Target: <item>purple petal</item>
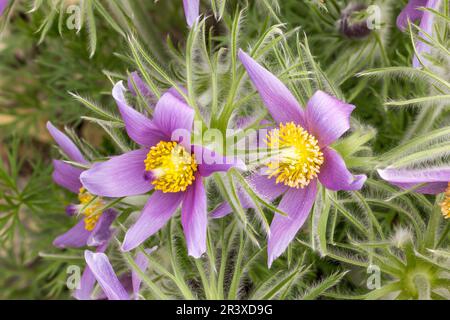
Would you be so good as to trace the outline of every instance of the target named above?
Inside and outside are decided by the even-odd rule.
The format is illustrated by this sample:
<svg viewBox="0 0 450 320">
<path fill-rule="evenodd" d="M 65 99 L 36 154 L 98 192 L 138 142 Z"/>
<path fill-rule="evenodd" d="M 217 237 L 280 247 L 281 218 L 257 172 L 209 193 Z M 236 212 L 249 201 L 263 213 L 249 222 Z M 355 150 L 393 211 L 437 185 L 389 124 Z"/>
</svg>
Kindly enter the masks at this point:
<svg viewBox="0 0 450 320">
<path fill-rule="evenodd" d="M 305 188 L 303 189 L 290 188 L 283 197 L 278 208 L 288 215 L 287 217 L 277 214 L 275 215 L 270 227 L 270 232 L 268 242 L 268 265 L 271 266 L 272 262 L 284 252 L 299 230 L 302 227 L 308 216 L 316 197 L 317 189 L 317 184 L 315 179 Z"/>
<path fill-rule="evenodd" d="M 52 177 L 55 183 L 61 186 L 74 193 L 78 194 L 80 189 L 82 185 L 80 181 L 80 176 L 83 172 L 83 170 L 79 168 L 74 167 L 62 161 L 58 160 L 53 160 L 54 171 Z"/>
<path fill-rule="evenodd" d="M 66 206 L 65 211 L 67 216 L 72 217 L 78 213 L 81 207 L 79 206 L 81 205 L 70 204 Z"/>
<path fill-rule="evenodd" d="M 181 219 L 186 241 L 188 252 L 189 255 L 195 258 L 200 258 L 202 254 L 206 251 L 207 214 L 206 201 L 206 194 L 201 176 L 197 174 L 194 184 L 186 191 L 182 207 Z"/>
<path fill-rule="evenodd" d="M 225 172 L 234 167 L 235 167 L 241 170 L 246 170 L 246 166 L 243 161 L 235 157 L 229 157 L 220 155 L 213 151 L 205 147 L 198 145 L 192 147 L 198 166 L 198 170 L 203 177 L 207 177 L 215 172 Z"/>
<path fill-rule="evenodd" d="M 427 38 L 424 33 L 424 32 L 428 34 L 432 37 L 433 32 L 434 14 L 428 11 L 424 11 L 420 24 L 420 28 L 425 32 L 420 31 L 418 35 L 424 39 L 428 39 Z M 424 64 L 428 64 L 428 60 L 422 56 L 423 52 L 429 54 L 431 51 L 431 47 L 424 42 L 418 41 L 416 44 L 416 49 L 418 53 L 421 57 Z M 426 7 L 431 9 L 438 10 L 439 6 L 440 6 L 441 0 L 427 0 Z M 413 61 L 413 68 L 417 68 L 421 67 L 419 60 L 415 54 Z"/>
<path fill-rule="evenodd" d="M 9 0 L 0 0 L 0 16 L 1 16 L 8 5 Z"/>
<path fill-rule="evenodd" d="M 68 136 L 63 133 L 55 127 L 49 122 L 47 122 L 47 128 L 52 137 L 62 150 L 68 157 L 71 161 L 77 162 L 81 164 L 88 164 L 88 162 L 83 156 L 80 151 L 76 146 L 69 138 Z"/>
<path fill-rule="evenodd" d="M 231 213 L 233 211 L 231 207 L 227 201 L 225 201 L 222 203 L 210 212 L 210 217 L 214 219 L 216 219 L 224 217 Z M 239 199 L 241 205 L 243 209 L 253 208 L 254 206 L 253 202 L 249 196 L 246 192 L 240 189 L 237 191 Z"/>
<path fill-rule="evenodd" d="M 254 174 L 249 177 L 248 181 L 250 185 L 261 197 L 270 201 L 274 200 L 283 193 L 290 188 L 281 183 L 276 184 L 276 177 L 268 178 L 268 176 L 266 175 Z"/>
<path fill-rule="evenodd" d="M 437 168 L 415 169 L 393 169 L 377 170 L 381 178 L 396 186 L 406 189 L 410 189 L 418 185 L 426 183 L 427 184 L 413 191 L 426 194 L 438 194 L 445 191 L 450 180 L 450 168 L 446 168 Z"/>
<path fill-rule="evenodd" d="M 199 4 L 200 0 L 183 0 L 183 4 L 186 20 L 187 23 L 189 27 L 192 27 L 196 20 L 199 15 Z"/>
<path fill-rule="evenodd" d="M 153 98 L 154 96 L 153 92 L 150 89 L 147 85 L 142 79 L 137 72 L 132 72 L 129 77 L 127 82 L 128 88 L 128 89 L 134 96 L 138 95 L 136 91 L 134 86 L 135 85 L 139 91 L 140 94 L 144 97 L 149 98 Z"/>
<path fill-rule="evenodd" d="M 94 253 L 90 251 L 86 250 L 85 255 L 86 262 L 95 277 L 105 293 L 109 300 L 129 300 L 129 296 L 125 289 L 120 282 L 115 273 L 111 265 L 107 256 L 103 253 Z"/>
<path fill-rule="evenodd" d="M 260 95 L 265 105 L 275 121 L 279 123 L 295 122 L 303 126 L 305 125 L 303 110 L 297 100 L 283 83 L 271 73 L 259 64 L 243 51 L 239 49 L 239 57 L 247 72 L 250 78 Z"/>
<path fill-rule="evenodd" d="M 350 116 L 355 107 L 355 106 L 345 103 L 320 90 L 315 92 L 315 93 L 308 102 L 306 112 L 306 117 L 310 133 L 318 139 L 320 147 L 326 147 L 335 141 L 350 128 Z"/>
<path fill-rule="evenodd" d="M 153 146 L 162 140 L 166 140 L 165 135 L 161 131 L 151 120 L 128 105 L 124 95 L 125 89 L 121 80 L 113 88 L 112 94 L 117 104 L 123 120 L 125 124 L 125 128 L 129 137 L 142 146 Z"/>
<path fill-rule="evenodd" d="M 87 265 L 83 272 L 82 276 L 80 280 L 80 287 L 76 290 L 75 291 L 73 295 L 75 299 L 80 300 L 91 300 L 92 298 L 92 292 L 94 288 L 96 281 L 96 279 L 94 275 L 88 266 Z"/>
<path fill-rule="evenodd" d="M 91 234 L 91 232 L 85 229 L 85 223 L 82 218 L 75 226 L 70 229 L 65 233 L 59 236 L 53 241 L 53 245 L 59 248 L 78 248 L 83 247 L 87 245 L 87 241 Z"/>
<path fill-rule="evenodd" d="M 110 240 L 113 231 L 111 228 L 111 226 L 118 214 L 115 210 L 109 209 L 102 213 L 100 218 L 90 236 L 87 241 L 87 246 L 98 246 Z"/>
<path fill-rule="evenodd" d="M 83 185 L 90 193 L 101 196 L 112 197 L 120 197 L 144 194 L 151 190 L 153 186 L 145 177 L 145 166 L 144 161 L 148 152 L 145 148 L 126 153 L 122 155 L 113 157 L 109 160 L 104 162 L 94 164 L 91 169 L 84 171 L 80 178 Z"/>
<path fill-rule="evenodd" d="M 151 236 L 162 228 L 171 217 L 179 206 L 183 198 L 184 194 L 183 192 L 173 193 L 163 193 L 162 191 L 156 190 L 149 198 L 141 214 L 133 226 L 130 227 L 126 234 L 122 247 L 122 251 L 128 251 L 133 249 L 138 246 Z"/>
<path fill-rule="evenodd" d="M 428 0 L 410 0 L 408 4 L 406 5 L 397 18 L 396 22 L 397 26 L 401 31 L 405 31 L 408 27 L 408 19 L 412 22 L 413 22 L 421 18 L 424 12 L 420 10 L 416 9 L 425 6 Z"/>
<path fill-rule="evenodd" d="M 132 287 L 132 291 L 134 297 L 137 301 L 139 293 L 142 280 L 137 272 L 133 270 L 131 275 Z M 144 253 L 140 252 L 136 254 L 135 261 L 135 262 L 141 271 L 145 273 L 147 269 L 149 262 L 147 257 Z M 145 252 L 148 254 L 150 254 L 156 249 L 154 248 L 150 249 L 146 249 Z"/>
<path fill-rule="evenodd" d="M 185 101 L 181 99 L 178 94 L 174 94 L 174 90 L 172 89 L 163 94 L 156 106 L 153 118 L 154 123 L 165 135 L 169 141 L 172 140 L 172 135 L 181 130 L 185 131 L 186 133 L 190 133 L 192 128 L 195 113 L 193 109 L 187 105 Z"/>
<path fill-rule="evenodd" d="M 327 188 L 331 190 L 337 191 L 342 190 L 350 191 L 355 190 L 360 190 L 365 182 L 367 178 L 365 175 L 352 175 L 348 170 L 344 161 L 340 155 L 335 151 L 335 150 L 328 148 L 322 149 L 324 158 L 324 162 L 320 170 L 319 177 L 319 181 Z"/>
<path fill-rule="evenodd" d="M 251 188 L 263 199 L 268 202 L 272 202 L 274 200 L 288 189 L 284 184 L 278 184 L 275 182 L 275 178 L 268 178 L 268 176 L 257 174 L 252 174 L 247 180 Z M 225 216 L 232 212 L 231 206 L 226 202 L 224 202 L 212 211 L 211 210 L 210 216 L 215 219 L 224 217 Z M 238 195 L 241 205 L 245 209 L 254 208 L 254 204 L 253 201 L 245 191 L 238 189 Z"/>
<path fill-rule="evenodd" d="M 97 281 L 94 275 L 88 266 L 86 266 L 84 271 L 80 280 L 80 284 L 79 288 L 75 290 L 73 296 L 78 300 L 92 300 L 92 295 L 95 284 Z M 96 248 L 96 252 L 104 253 L 110 243 L 106 242 Z M 102 295 L 104 295 L 102 291 Z M 95 298 L 98 299 L 98 297 Z M 105 298 L 106 300 L 106 295 Z"/>
</svg>

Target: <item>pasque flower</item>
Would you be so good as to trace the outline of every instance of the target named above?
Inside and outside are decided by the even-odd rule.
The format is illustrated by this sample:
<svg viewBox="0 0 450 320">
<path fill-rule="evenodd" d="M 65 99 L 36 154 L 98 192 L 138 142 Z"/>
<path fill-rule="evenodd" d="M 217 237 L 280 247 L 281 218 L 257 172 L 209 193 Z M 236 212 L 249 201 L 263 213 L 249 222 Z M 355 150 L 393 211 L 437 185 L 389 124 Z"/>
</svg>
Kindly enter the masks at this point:
<svg viewBox="0 0 450 320">
<path fill-rule="evenodd" d="M 95 197 L 84 189 L 80 181 L 80 176 L 83 170 L 60 160 L 53 160 L 54 170 L 52 177 L 57 184 L 78 195 L 80 204 L 71 204 L 66 207 L 66 212 L 69 216 L 73 216 L 79 213 L 84 217 L 75 226 L 65 233 L 59 236 L 54 240 L 53 245 L 60 248 L 69 247 L 98 246 L 104 243 L 110 237 L 111 233 L 110 227 L 117 215 L 116 211 L 112 209 L 108 209 L 103 212 L 101 210 L 104 205 L 103 200 Z M 47 128 L 52 136 L 61 149 L 70 160 L 89 167 L 89 163 L 84 157 L 80 151 L 72 141 L 68 137 L 49 122 L 47 122 Z"/>
<path fill-rule="evenodd" d="M 195 21 L 199 15 L 199 10 L 200 0 L 183 0 L 183 4 L 186 20 L 189 27 L 192 27 L 195 22 Z"/>
<path fill-rule="evenodd" d="M 411 169 L 399 168 L 387 168 L 378 170 L 379 175 L 385 180 L 392 184 L 404 189 L 414 189 L 415 192 L 426 194 L 437 194 L 444 193 L 444 201 L 440 204 L 442 213 L 445 218 L 450 218 L 450 167 L 438 168 Z"/>
<path fill-rule="evenodd" d="M 350 2 L 344 10 L 342 10 L 341 17 L 339 21 L 339 30 L 342 34 L 351 39 L 358 39 L 363 38 L 369 35 L 371 31 L 368 27 L 368 22 L 366 18 L 355 18 L 356 14 L 363 12 L 367 10 L 367 5 L 362 3 L 356 3 Z"/>
<path fill-rule="evenodd" d="M 9 0 L 0 0 L 0 16 L 2 15 L 6 8 L 8 4 Z"/>
<path fill-rule="evenodd" d="M 74 293 L 74 297 L 79 300 L 103 299 L 114 300 L 128 300 L 131 298 L 137 300 L 139 297 L 140 286 L 142 281 L 138 274 L 134 271 L 125 273 L 118 278 L 110 263 L 108 258 L 104 253 L 105 246 L 102 247 L 98 247 L 95 253 L 88 250 L 85 251 L 85 260 L 87 264 L 80 281 L 80 286 Z M 135 258 L 135 263 L 142 272 L 145 272 L 148 266 L 148 259 L 144 253 L 139 252 Z M 93 298 L 93 290 L 96 282 L 98 282 L 103 291 Z M 145 253 L 149 254 L 154 250 L 149 248 Z"/>
<path fill-rule="evenodd" d="M 277 123 L 277 127 L 271 129 L 266 138 L 267 146 L 273 149 L 279 149 L 279 153 L 265 165 L 262 174 L 255 174 L 248 179 L 258 193 L 272 200 L 283 194 L 284 195 L 278 207 L 289 216 L 276 214 L 270 226 L 270 231 L 268 239 L 268 261 L 269 267 L 274 260 L 283 253 L 307 218 L 315 199 L 317 191 L 317 181 L 330 190 L 356 190 L 361 189 L 366 179 L 365 175 L 354 176 L 348 171 L 343 158 L 329 146 L 350 128 L 350 115 L 355 107 L 345 103 L 319 90 L 309 99 L 305 112 L 292 94 L 283 83 L 244 52 L 240 50 L 239 57 L 247 72 L 273 119 Z M 219 217 L 231 212 L 230 207 L 226 204 L 222 204 L 213 212 L 213 216 Z M 251 207 L 251 202 L 247 197 L 242 197 L 242 206 Z"/>
<path fill-rule="evenodd" d="M 408 21 L 413 22 L 417 20 L 421 20 L 419 25 L 423 32 L 419 32 L 419 36 L 425 39 L 427 39 L 424 32 L 431 36 L 433 34 L 434 14 L 428 11 L 425 11 L 418 9 L 422 7 L 437 10 L 441 4 L 441 0 L 410 0 L 403 10 L 401 12 L 397 19 L 397 26 L 400 30 L 405 31 L 408 26 Z M 425 53 L 429 54 L 431 52 L 431 48 L 428 44 L 424 42 L 419 40 L 416 44 L 417 51 L 422 61 L 422 62 L 426 63 L 427 59 L 421 54 Z M 417 56 L 415 55 L 413 59 L 413 67 L 418 69 L 421 65 Z"/>
<path fill-rule="evenodd" d="M 137 96 L 139 92 L 136 92 L 135 87 L 136 85 L 136 88 L 143 97 L 147 99 L 151 99 L 155 98 L 155 96 L 148 86 L 145 83 L 136 71 L 133 71 L 128 78 L 127 82 L 128 90 L 133 94 L 131 95 Z M 152 103 L 151 105 L 152 109 L 154 106 Z"/>
<path fill-rule="evenodd" d="M 189 254 L 194 257 L 199 257 L 206 251 L 206 237 L 207 219 L 206 196 L 202 178 L 219 171 L 226 171 L 234 166 L 244 168 L 240 161 L 226 157 L 222 157 L 213 163 L 204 158 L 205 154 L 217 160 L 217 156 L 211 151 L 203 147 L 190 144 L 190 135 L 195 112 L 173 88 L 162 95 L 155 107 L 151 120 L 128 105 L 124 97 L 125 89 L 122 82 L 118 82 L 113 89 L 113 94 L 124 122 L 129 137 L 142 147 L 138 149 L 112 158 L 105 162 L 95 164 L 81 175 L 81 180 L 86 189 L 95 194 L 107 197 L 123 197 L 144 194 L 153 190 L 139 218 L 126 234 L 122 247 L 125 252 L 136 247 L 164 226 L 182 203 L 181 218 Z"/>
</svg>

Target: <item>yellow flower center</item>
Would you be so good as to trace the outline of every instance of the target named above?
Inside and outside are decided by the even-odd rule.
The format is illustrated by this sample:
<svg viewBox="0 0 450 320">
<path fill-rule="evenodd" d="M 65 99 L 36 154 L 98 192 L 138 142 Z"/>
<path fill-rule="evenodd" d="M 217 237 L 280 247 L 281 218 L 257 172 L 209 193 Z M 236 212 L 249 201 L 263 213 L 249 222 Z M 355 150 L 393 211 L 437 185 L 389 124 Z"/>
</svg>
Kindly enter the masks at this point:
<svg viewBox="0 0 450 320">
<path fill-rule="evenodd" d="M 97 197 L 97 198 L 88 192 L 86 190 L 83 186 L 79 191 L 78 197 L 80 202 L 84 209 L 83 208 L 82 214 L 84 215 L 85 229 L 91 232 L 95 227 L 98 221 L 102 214 L 103 213 L 99 210 L 105 205 L 101 198 Z"/>
<path fill-rule="evenodd" d="M 441 208 L 441 211 L 445 219 L 449 219 L 450 217 L 450 181 L 446 190 L 445 193 L 444 201 L 440 204 Z"/>
<path fill-rule="evenodd" d="M 188 186 L 192 184 L 195 179 L 195 173 L 197 170 L 197 164 L 194 155 L 186 151 L 187 150 L 176 142 L 168 142 L 162 141 L 150 149 L 144 162 L 145 164 L 145 170 L 151 173 L 152 183 L 155 187 L 156 190 L 160 190 L 165 193 L 170 192 L 172 193 L 186 190 Z"/>
<path fill-rule="evenodd" d="M 307 186 L 311 180 L 317 177 L 324 160 L 323 154 L 320 150 L 317 139 L 300 126 L 291 122 L 286 124 L 280 123 L 279 128 L 271 130 L 267 136 L 267 145 L 272 149 L 278 150 L 280 154 L 267 164 L 269 176 L 269 178 L 276 176 L 276 183 L 281 183 L 293 188 L 303 188 Z"/>
</svg>

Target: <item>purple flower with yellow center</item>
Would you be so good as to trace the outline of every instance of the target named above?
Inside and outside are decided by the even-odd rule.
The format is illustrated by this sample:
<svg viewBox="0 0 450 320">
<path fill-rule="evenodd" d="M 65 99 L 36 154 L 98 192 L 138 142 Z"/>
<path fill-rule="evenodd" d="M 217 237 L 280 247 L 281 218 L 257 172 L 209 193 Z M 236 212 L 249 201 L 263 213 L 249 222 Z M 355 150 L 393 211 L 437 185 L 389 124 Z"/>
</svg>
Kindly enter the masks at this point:
<svg viewBox="0 0 450 320">
<path fill-rule="evenodd" d="M 446 167 L 442 168 L 410 169 L 401 169 L 393 168 L 379 169 L 378 172 L 382 179 L 386 180 L 390 183 L 403 189 L 412 189 L 416 192 L 424 194 L 444 194 L 444 201 L 440 204 L 442 213 L 445 219 L 450 218 L 450 167 Z"/>
<path fill-rule="evenodd" d="M 181 219 L 189 253 L 193 257 L 200 257 L 206 250 L 207 211 L 206 202 L 206 195 L 202 179 L 215 172 L 226 171 L 233 167 L 245 168 L 243 163 L 235 159 L 215 155 L 213 151 L 201 146 L 190 144 L 190 135 L 195 112 L 173 88 L 161 96 L 154 109 L 151 120 L 128 105 L 124 96 L 125 89 L 121 81 L 113 88 L 113 95 L 125 124 L 125 128 L 130 138 L 140 145 L 140 149 L 116 156 L 105 162 L 95 164 L 81 175 L 81 182 L 91 193 L 107 197 L 123 197 L 144 194 L 153 191 L 135 224 L 127 231 L 121 250 L 128 251 L 136 247 L 163 227 L 181 204 Z M 212 156 L 206 160 L 203 156 Z"/>
<path fill-rule="evenodd" d="M 350 115 L 355 107 L 345 103 L 321 91 L 317 91 L 309 101 L 305 112 L 292 94 L 283 83 L 244 52 L 240 50 L 239 57 L 253 83 L 272 117 L 279 126 L 270 130 L 266 139 L 267 147 L 278 150 L 278 154 L 267 163 L 262 174 L 254 174 L 249 178 L 249 182 L 259 194 L 270 200 L 284 194 L 278 208 L 287 214 L 287 216 L 276 214 L 271 224 L 268 239 L 268 261 L 269 267 L 274 260 L 283 253 L 307 218 L 314 202 L 317 191 L 317 181 L 330 190 L 357 190 L 361 189 L 366 179 L 365 175 L 353 176 L 348 170 L 343 159 L 330 145 L 350 128 Z M 231 210 L 228 204 L 224 203 L 214 210 L 212 215 L 217 218 L 228 214 Z M 252 201 L 246 196 L 241 194 L 241 202 L 244 207 L 252 207 Z"/>
<path fill-rule="evenodd" d="M 183 4 L 186 20 L 189 27 L 192 27 L 199 15 L 199 10 L 200 0 L 183 0 Z"/>
<path fill-rule="evenodd" d="M 103 212 L 104 203 L 101 198 L 96 198 L 85 190 L 82 185 L 80 180 L 80 176 L 83 170 L 60 160 L 53 160 L 54 170 L 52 177 L 55 182 L 59 185 L 74 193 L 78 194 L 79 204 L 71 204 L 66 207 L 66 212 L 69 216 L 73 216 L 79 213 L 84 217 L 75 226 L 65 233 L 57 237 L 53 243 L 56 247 L 62 248 L 69 247 L 98 246 L 102 244 L 110 237 L 111 233 L 110 227 L 117 215 L 116 211 L 112 209 L 108 209 Z M 85 166 L 90 165 L 76 146 L 68 137 L 49 122 L 46 124 L 49 132 L 61 149 L 70 160 Z"/>
<path fill-rule="evenodd" d="M 8 5 L 9 0 L 0 0 L 0 16 L 2 15 Z"/>
<path fill-rule="evenodd" d="M 79 288 L 74 293 L 74 297 L 79 300 L 89 300 L 94 299 L 101 300 L 105 299 L 112 300 L 128 300 L 132 298 L 136 300 L 139 298 L 139 293 L 142 280 L 135 271 L 125 273 L 118 277 L 114 271 L 108 258 L 104 253 L 106 246 L 99 247 L 95 253 L 88 250 L 85 251 L 85 255 L 86 267 L 80 281 Z M 144 273 L 148 266 L 148 259 L 144 253 L 139 252 L 135 258 L 135 262 L 138 268 Z M 93 297 L 93 290 L 97 281 L 102 290 L 97 296 Z M 145 253 L 149 254 L 154 250 L 149 248 Z"/>
<path fill-rule="evenodd" d="M 397 27 L 404 32 L 408 27 L 408 21 L 415 22 L 413 21 L 421 20 L 419 25 L 422 30 L 419 34 L 420 38 L 427 39 L 427 38 L 424 32 L 431 36 L 433 35 L 434 14 L 429 11 L 420 10 L 420 8 L 427 8 L 435 10 L 439 9 L 442 0 L 410 0 L 403 10 L 401 12 L 397 19 Z M 428 61 L 421 55 L 424 53 L 430 54 L 432 48 L 426 43 L 419 40 L 416 44 L 416 49 L 421 59 L 425 64 Z M 413 67 L 416 68 L 422 67 L 416 54 L 413 59 Z"/>
</svg>

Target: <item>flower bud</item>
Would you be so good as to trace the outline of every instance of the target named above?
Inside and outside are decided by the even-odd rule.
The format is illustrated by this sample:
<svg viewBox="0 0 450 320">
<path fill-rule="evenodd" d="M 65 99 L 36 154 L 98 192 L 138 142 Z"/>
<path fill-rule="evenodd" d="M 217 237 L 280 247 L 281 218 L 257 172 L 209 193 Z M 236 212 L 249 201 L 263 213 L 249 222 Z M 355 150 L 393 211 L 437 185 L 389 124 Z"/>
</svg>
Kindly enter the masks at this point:
<svg viewBox="0 0 450 320">
<path fill-rule="evenodd" d="M 351 39 L 358 39 L 363 38 L 369 35 L 371 31 L 368 27 L 367 22 L 367 5 L 360 3 L 351 3 L 341 12 L 341 17 L 339 21 L 339 30 L 342 34 Z"/>
</svg>

